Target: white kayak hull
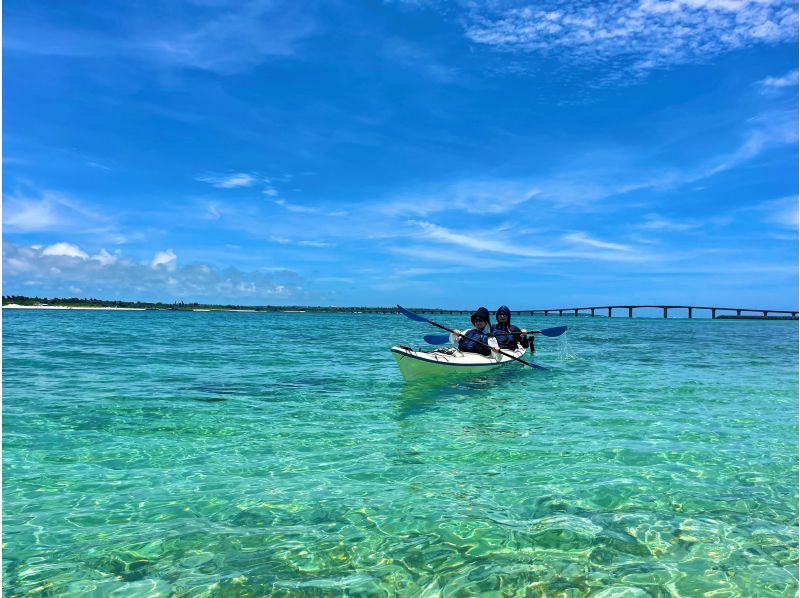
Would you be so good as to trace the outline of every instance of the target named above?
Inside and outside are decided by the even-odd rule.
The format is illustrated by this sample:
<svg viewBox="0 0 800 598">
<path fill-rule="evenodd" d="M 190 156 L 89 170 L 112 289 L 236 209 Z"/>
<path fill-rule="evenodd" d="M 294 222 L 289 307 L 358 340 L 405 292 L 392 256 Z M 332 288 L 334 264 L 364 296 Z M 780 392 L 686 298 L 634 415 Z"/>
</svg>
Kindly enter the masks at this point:
<svg viewBox="0 0 800 598">
<path fill-rule="evenodd" d="M 501 356 L 499 360 L 493 356 L 484 356 L 480 354 L 456 351 L 449 353 L 438 351 L 419 351 L 403 346 L 396 346 L 391 348 L 392 353 L 404 378 L 408 380 L 450 375 L 480 374 L 489 372 L 516 362 L 507 356 Z M 506 349 L 503 351 L 520 359 L 527 351 L 519 346 L 515 351 Z"/>
</svg>

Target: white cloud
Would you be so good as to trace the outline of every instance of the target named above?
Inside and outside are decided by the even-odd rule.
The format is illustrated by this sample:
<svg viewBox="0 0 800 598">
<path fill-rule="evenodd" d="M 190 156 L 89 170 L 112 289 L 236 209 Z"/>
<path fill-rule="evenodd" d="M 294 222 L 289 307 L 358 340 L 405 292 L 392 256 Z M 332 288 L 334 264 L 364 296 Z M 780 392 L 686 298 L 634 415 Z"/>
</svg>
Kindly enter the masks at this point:
<svg viewBox="0 0 800 598">
<path fill-rule="evenodd" d="M 5 293 L 35 294 L 51 296 L 64 296 L 82 292 L 89 296 L 108 298 L 170 300 L 181 298 L 194 301 L 208 299 L 218 302 L 230 301 L 237 298 L 270 300 L 303 296 L 301 280 L 297 274 L 284 268 L 275 268 L 269 272 L 243 272 L 233 267 L 218 269 L 206 264 L 193 264 L 178 268 L 172 251 L 160 252 L 151 264 L 141 264 L 103 250 L 90 258 L 85 251 L 70 243 L 56 243 L 50 251 L 21 246 L 5 241 L 3 245 L 3 284 Z M 156 267 L 152 265 L 157 261 L 162 263 Z M 82 291 L 69 290 L 76 288 Z"/>
<path fill-rule="evenodd" d="M 270 187 L 262 191 L 264 194 L 270 197 L 275 197 L 280 193 L 274 188 Z"/>
<path fill-rule="evenodd" d="M 63 256 L 84 259 L 84 260 L 89 258 L 88 254 L 75 245 L 65 242 L 61 242 L 47 247 L 42 251 L 42 255 L 49 256 Z"/>
<path fill-rule="evenodd" d="M 566 234 L 561 238 L 565 241 L 578 244 L 587 245 L 591 247 L 616 251 L 630 251 L 630 246 L 621 244 L 602 241 L 590 237 L 586 234 L 581 232 Z"/>
<path fill-rule="evenodd" d="M 177 266 L 177 257 L 172 249 L 168 249 L 165 251 L 157 252 L 150 265 L 153 270 L 161 266 L 170 271 L 175 270 Z"/>
<path fill-rule="evenodd" d="M 323 248 L 331 246 L 331 243 L 319 241 L 307 240 L 298 241 L 298 245 L 308 247 Z"/>
<path fill-rule="evenodd" d="M 798 85 L 798 70 L 796 69 L 780 77 L 767 77 L 757 83 L 761 87 L 762 93 L 768 93 L 768 92 L 787 87 L 793 87 Z"/>
<path fill-rule="evenodd" d="M 696 222 L 671 220 L 654 213 L 645 214 L 645 222 L 639 225 L 638 228 L 646 230 L 672 231 L 677 232 L 684 231 L 700 227 L 702 225 Z"/>
<path fill-rule="evenodd" d="M 227 189 L 234 188 L 249 187 L 256 183 L 258 179 L 255 175 L 248 173 L 234 173 L 236 174 L 224 175 L 211 174 L 199 176 L 195 180 L 208 183 L 217 188 L 222 188 Z"/>
<path fill-rule="evenodd" d="M 329 247 L 333 245 L 327 242 L 312 240 L 294 240 L 287 238 L 273 235 L 269 237 L 271 241 L 283 245 L 295 244 L 299 246 L 321 248 Z"/>
<path fill-rule="evenodd" d="M 626 71 L 630 74 L 641 75 L 653 69 L 685 63 L 704 62 L 716 55 L 757 44 L 791 41 L 797 37 L 797 10 L 795 2 L 787 0 L 623 0 L 614 3 L 598 5 L 581 2 L 560 2 L 555 10 L 536 5 L 495 9 L 492 3 L 473 3 L 464 34 L 474 42 L 504 50 L 556 54 L 589 64 L 607 64 L 609 71 Z"/>
<path fill-rule="evenodd" d="M 111 265 L 117 262 L 117 256 L 113 255 L 103 248 L 99 253 L 91 257 L 91 259 L 96 261 L 105 266 Z"/>
<path fill-rule="evenodd" d="M 318 212 L 318 209 L 311 207 L 292 204 L 288 202 L 283 199 L 273 200 L 275 204 L 280 206 L 289 211 L 299 213 L 314 213 Z"/>
</svg>

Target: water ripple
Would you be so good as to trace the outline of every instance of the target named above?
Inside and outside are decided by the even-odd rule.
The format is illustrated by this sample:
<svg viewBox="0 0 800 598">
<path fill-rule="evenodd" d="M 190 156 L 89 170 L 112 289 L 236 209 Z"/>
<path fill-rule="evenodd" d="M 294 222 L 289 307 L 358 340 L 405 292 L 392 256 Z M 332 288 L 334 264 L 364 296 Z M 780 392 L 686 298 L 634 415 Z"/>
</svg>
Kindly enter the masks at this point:
<svg viewBox="0 0 800 598">
<path fill-rule="evenodd" d="M 552 368 L 546 372 L 512 368 L 500 374 L 439 383 L 404 384 L 387 349 L 392 344 L 418 344 L 426 328 L 393 315 L 4 311 L 3 595 L 273 596 L 794 596 L 798 588 L 797 328 L 794 323 L 571 318 L 568 348 L 547 339 L 537 343 L 537 361 Z M 526 327 L 558 325 L 558 318 L 521 318 Z M 450 325 L 464 324 L 455 317 L 442 317 Z"/>
</svg>

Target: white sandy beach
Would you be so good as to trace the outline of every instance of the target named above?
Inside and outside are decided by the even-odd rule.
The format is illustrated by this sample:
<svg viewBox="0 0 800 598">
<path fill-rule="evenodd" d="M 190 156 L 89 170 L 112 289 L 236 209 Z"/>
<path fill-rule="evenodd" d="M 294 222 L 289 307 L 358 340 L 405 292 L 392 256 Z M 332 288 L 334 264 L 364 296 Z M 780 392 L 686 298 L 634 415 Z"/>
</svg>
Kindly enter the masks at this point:
<svg viewBox="0 0 800 598">
<path fill-rule="evenodd" d="M 113 307 L 87 307 L 59 306 L 39 305 L 33 306 L 13 304 L 3 305 L 3 309 L 23 309 L 46 310 L 100 310 L 123 311 L 144 311 L 145 308 Z"/>
</svg>

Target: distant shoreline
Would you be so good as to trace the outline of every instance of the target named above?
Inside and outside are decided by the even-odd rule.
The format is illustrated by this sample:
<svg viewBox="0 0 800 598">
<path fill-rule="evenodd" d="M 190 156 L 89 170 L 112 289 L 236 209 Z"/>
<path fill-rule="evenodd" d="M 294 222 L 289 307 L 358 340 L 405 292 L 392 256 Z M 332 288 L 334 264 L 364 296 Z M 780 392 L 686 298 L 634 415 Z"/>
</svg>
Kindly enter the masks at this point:
<svg viewBox="0 0 800 598">
<path fill-rule="evenodd" d="M 2 306 L 5 309 L 16 309 L 39 310 L 98 310 L 121 311 L 144 311 L 148 308 L 116 307 L 88 306 L 70 306 L 48 305 L 29 305 L 7 304 Z"/>
<path fill-rule="evenodd" d="M 139 301 L 107 300 L 92 298 L 31 297 L 16 295 L 4 295 L 3 307 L 12 309 L 133 311 L 214 312 L 284 313 L 289 314 L 303 313 L 326 314 L 398 314 L 397 307 L 273 305 L 210 304 L 206 303 L 177 301 L 171 303 Z M 652 318 L 689 319 L 754 320 L 797 320 L 799 312 L 792 310 L 778 310 L 743 308 L 675 305 L 614 305 L 610 306 L 569 308 L 510 310 L 514 316 L 603 317 L 622 317 L 620 311 L 629 318 L 634 317 L 634 310 L 646 310 L 644 317 Z M 442 316 L 449 315 L 470 316 L 472 309 L 432 308 L 410 306 L 412 312 Z M 642 317 L 642 313 L 636 313 L 636 317 Z"/>
<path fill-rule="evenodd" d="M 306 310 L 262 310 L 250 309 L 202 308 L 182 309 L 174 310 L 162 308 L 143 308 L 123 307 L 101 306 L 74 306 L 52 305 L 29 305 L 7 304 L 2 306 L 3 309 L 45 310 L 95 310 L 118 311 L 182 311 L 203 312 L 218 311 L 233 312 L 256 313 L 305 313 Z"/>
</svg>

